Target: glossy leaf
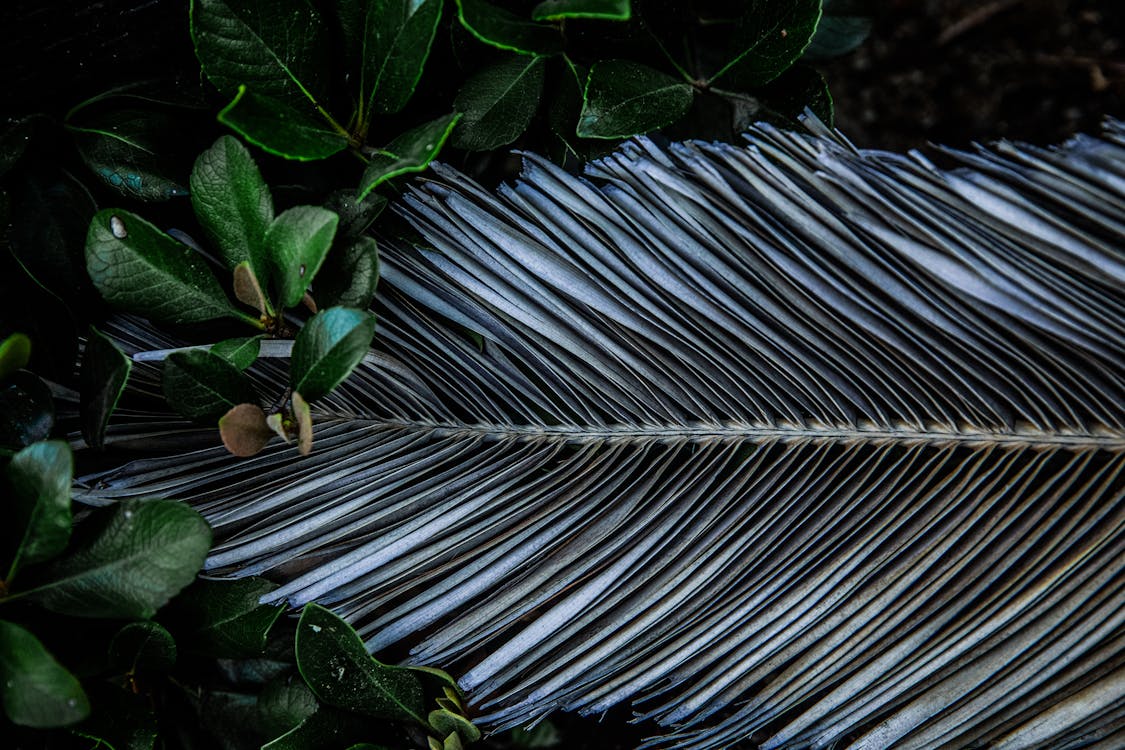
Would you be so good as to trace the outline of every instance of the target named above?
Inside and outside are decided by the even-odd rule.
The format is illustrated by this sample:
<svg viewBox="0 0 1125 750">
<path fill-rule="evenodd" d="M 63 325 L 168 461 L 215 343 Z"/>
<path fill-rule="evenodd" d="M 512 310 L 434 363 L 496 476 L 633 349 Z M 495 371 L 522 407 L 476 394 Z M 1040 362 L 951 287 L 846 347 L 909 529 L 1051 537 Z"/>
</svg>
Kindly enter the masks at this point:
<svg viewBox="0 0 1125 750">
<path fill-rule="evenodd" d="M 438 154 L 459 119 L 460 114 L 451 114 L 436 119 L 407 131 L 372 156 L 362 177 L 357 199 L 363 199 L 370 191 L 383 182 L 406 173 L 423 171 Z"/>
<path fill-rule="evenodd" d="M 327 32 L 320 14 L 308 0 L 192 0 L 190 16 L 191 32 L 202 68 L 209 80 L 223 93 L 233 95 L 244 85 L 261 95 L 283 100 L 294 106 L 306 105 L 321 96 L 325 87 L 327 71 Z"/>
<path fill-rule="evenodd" d="M 103 448 L 105 430 L 123 392 L 132 368 L 132 362 L 114 342 L 91 325 L 89 329 L 82 358 L 80 374 L 80 407 L 82 435 L 87 444 L 96 449 Z"/>
<path fill-rule="evenodd" d="M 258 604 L 264 594 L 275 589 L 276 585 L 264 579 L 251 577 L 237 580 L 197 580 L 176 599 L 169 614 L 170 619 L 185 645 L 195 651 L 219 658 L 253 658 L 264 653 L 270 629 L 284 610 L 284 606 Z"/>
<path fill-rule="evenodd" d="M 326 209 L 314 206 L 298 206 L 281 213 L 270 226 L 265 239 L 273 283 L 279 295 L 279 300 L 281 307 L 291 307 L 300 303 L 311 281 L 316 275 L 332 244 L 338 223 L 337 215 Z"/>
<path fill-rule="evenodd" d="M 455 99 L 455 109 L 463 114 L 451 137 L 451 146 L 471 151 L 491 150 L 511 143 L 525 131 L 538 107 L 543 90 L 545 59 L 539 56 L 530 57 L 516 56 L 489 66 L 477 72 L 466 81 Z"/>
<path fill-rule="evenodd" d="M 481 732 L 474 724 L 461 714 L 443 708 L 429 712 L 428 719 L 429 725 L 442 736 L 447 736 L 451 734 L 456 734 L 467 742 L 474 742 L 481 738 Z"/>
<path fill-rule="evenodd" d="M 353 190 L 338 190 L 329 195 L 324 204 L 325 208 L 336 213 L 340 221 L 337 233 L 337 241 L 358 237 L 366 231 L 387 205 L 387 199 L 376 193 L 369 193 L 361 199 L 357 199 Z"/>
<path fill-rule="evenodd" d="M 10 580 L 20 567 L 48 560 L 62 553 L 70 539 L 72 520 L 70 491 L 74 470 L 72 452 L 64 441 L 54 440 L 34 443 L 15 454 L 7 466 L 6 477 L 11 496 L 6 508 L 7 524 L 16 531 L 19 539 L 6 579 Z"/>
<path fill-rule="evenodd" d="M 262 750 L 337 750 L 348 747 L 372 735 L 374 728 L 369 720 L 352 712 L 339 710 L 329 706 L 321 705 L 316 711 L 291 730 L 262 746 Z"/>
<path fill-rule="evenodd" d="M 245 370 L 255 361 L 259 354 L 262 336 L 258 336 L 238 338 L 224 340 L 212 345 L 209 351 L 213 354 L 227 361 L 240 371 Z"/>
<path fill-rule="evenodd" d="M 302 394 L 306 401 L 311 402 L 325 395 L 346 378 L 367 352 L 374 333 L 376 320 L 373 314 L 352 308 L 334 307 L 318 313 L 299 331 L 294 345 L 291 362 L 291 386 Z"/>
<path fill-rule="evenodd" d="M 67 555 L 46 567 L 42 583 L 34 589 L 20 594 L 37 601 L 50 610 L 77 617 L 146 619 L 150 617 L 173 596 L 193 580 L 210 548 L 211 530 L 201 516 L 184 503 L 168 500 L 125 500 L 110 508 L 99 509 L 77 532 L 75 545 Z"/>
<path fill-rule="evenodd" d="M 233 407 L 219 419 L 218 426 L 223 444 L 231 454 L 240 457 L 247 457 L 255 455 L 265 448 L 274 435 L 274 431 L 271 427 L 263 410 L 255 403 L 242 403 Z"/>
<path fill-rule="evenodd" d="M 583 108 L 578 122 L 577 133 L 580 137 L 595 138 L 621 138 L 649 132 L 669 124 L 680 118 L 691 106 L 694 91 L 689 84 L 646 66 L 622 59 L 596 63 L 591 69 L 584 94 Z"/>
<path fill-rule="evenodd" d="M 5 338 L 0 344 L 0 381 L 16 371 L 26 366 L 30 358 L 31 350 L 31 341 L 24 333 L 14 333 Z"/>
<path fill-rule="evenodd" d="M 56 661 L 32 633 L 12 622 L 0 621 L 0 694 L 5 714 L 13 723 L 29 727 L 44 728 L 67 726 L 82 720 L 89 714 L 90 706 L 87 697 L 77 679 Z"/>
<path fill-rule="evenodd" d="M 538 23 L 522 18 L 505 9 L 480 0 L 457 0 L 460 23 L 472 34 L 484 43 L 503 49 L 523 54 L 551 54 L 563 51 L 563 41 L 558 29 L 550 25 Z"/>
<path fill-rule="evenodd" d="M 314 714 L 318 708 L 317 700 L 307 685 L 295 675 L 291 678 L 281 678 L 268 683 L 262 690 L 257 703 L 258 722 L 266 736 L 275 738 L 292 730 Z"/>
<path fill-rule="evenodd" d="M 129 107 L 100 112 L 92 116 L 86 115 L 66 125 L 73 135 L 79 152 L 88 167 L 107 185 L 128 197 L 151 201 L 164 200 L 189 195 L 167 153 L 166 134 L 180 126 L 180 121 L 172 114 Z"/>
<path fill-rule="evenodd" d="M 584 18 L 606 20 L 628 21 L 632 16 L 630 0 L 545 0 L 532 8 L 532 19 L 538 21 L 547 21 L 560 20 L 568 18 Z"/>
<path fill-rule="evenodd" d="M 821 12 L 821 0 L 793 0 L 789 2 L 777 2 L 773 0 L 750 0 L 743 5 L 743 12 L 732 34 L 736 48 L 734 57 L 710 77 L 711 84 L 722 80 L 724 86 L 734 85 L 745 88 L 757 87 L 768 83 L 789 68 L 800 56 L 808 45 L 817 27 Z"/>
<path fill-rule="evenodd" d="M 175 665 L 177 658 L 177 647 L 172 635 L 158 623 L 150 621 L 139 621 L 126 624 L 113 637 L 108 648 L 108 657 L 112 667 L 124 673 L 135 673 L 139 671 L 162 672 L 167 671 Z"/>
<path fill-rule="evenodd" d="M 349 307 L 367 309 L 374 299 L 379 277 L 379 265 L 376 240 L 368 236 L 360 236 L 344 243 L 337 241 L 317 276 L 315 287 L 315 297 L 320 305 Z"/>
<path fill-rule="evenodd" d="M 284 158 L 302 161 L 325 159 L 348 147 L 348 138 L 325 117 L 306 108 L 295 107 L 284 100 L 262 94 L 240 85 L 235 97 L 218 115 L 219 120 L 265 151 Z"/>
<path fill-rule="evenodd" d="M 870 33 L 874 23 L 871 15 L 867 15 L 871 9 L 862 2 L 858 3 L 847 0 L 824 0 L 822 16 L 811 41 L 804 53 L 805 59 L 816 61 L 829 59 L 851 52 L 863 43 Z"/>
<path fill-rule="evenodd" d="M 257 401 L 257 396 L 248 378 L 233 365 L 224 359 L 201 348 L 171 353 L 165 361 L 162 380 L 162 389 L 168 403 L 179 413 L 187 418 L 206 424 L 213 424 L 235 405 Z"/>
<path fill-rule="evenodd" d="M 361 639 L 349 625 L 329 610 L 316 604 L 307 604 L 302 613 L 295 638 L 295 650 L 298 668 L 306 682 L 320 700 L 330 705 L 382 719 L 413 720 L 425 724 L 422 684 L 410 670 L 381 664 L 368 654 Z"/>
<path fill-rule="evenodd" d="M 86 267 L 95 286 L 110 305 L 159 321 L 171 323 L 191 323 L 225 317 L 243 318 L 232 306 L 215 277 L 199 254 L 168 236 L 140 217 L 119 209 L 106 209 L 96 214 L 90 224 L 86 242 Z"/>
<path fill-rule="evenodd" d="M 197 158 L 190 179 L 192 203 L 197 219 L 212 243 L 218 250 L 226 266 L 233 269 L 241 262 L 248 262 L 258 278 L 265 278 L 264 236 L 275 215 L 271 193 L 249 151 L 234 136 L 221 137 Z"/>
<path fill-rule="evenodd" d="M 0 383 L 0 447 L 17 450 L 47 438 L 54 424 L 54 405 L 50 391 L 40 378 L 27 371 L 17 371 Z"/>
<path fill-rule="evenodd" d="M 358 118 L 362 121 L 372 113 L 384 114 L 400 112 L 414 92 L 430 50 L 441 16 L 442 0 L 341 0 L 337 6 L 346 44 L 350 69 L 359 71 L 359 107 Z"/>
</svg>

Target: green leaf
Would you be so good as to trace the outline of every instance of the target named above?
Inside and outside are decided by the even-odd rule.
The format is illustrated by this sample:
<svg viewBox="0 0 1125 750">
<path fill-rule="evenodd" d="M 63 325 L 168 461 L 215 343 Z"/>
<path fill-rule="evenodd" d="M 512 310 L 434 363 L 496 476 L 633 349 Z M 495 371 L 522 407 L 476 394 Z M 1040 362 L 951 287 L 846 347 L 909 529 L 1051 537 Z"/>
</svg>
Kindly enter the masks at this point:
<svg viewBox="0 0 1125 750">
<path fill-rule="evenodd" d="M 733 39 L 737 49 L 735 56 L 709 79 L 711 84 L 723 77 L 725 86 L 733 85 L 744 88 L 756 87 L 768 83 L 790 67 L 800 57 L 812 38 L 821 15 L 821 0 L 793 0 L 789 2 L 778 2 L 774 0 L 748 0 L 734 30 Z"/>
<path fill-rule="evenodd" d="M 472 34 L 484 43 L 503 49 L 523 54 L 553 54 L 563 51 L 563 39 L 557 28 L 523 19 L 509 11 L 479 0 L 457 0 L 460 23 Z"/>
<path fill-rule="evenodd" d="M 7 238 L 13 255 L 24 270 L 41 286 L 56 296 L 71 310 L 82 309 L 86 301 L 94 299 L 91 287 L 83 270 L 82 246 L 96 207 L 88 192 L 79 182 L 63 171 L 37 165 L 36 169 L 28 171 L 26 179 L 16 181 L 11 190 L 11 211 L 13 222 Z"/>
<path fill-rule="evenodd" d="M 338 223 L 337 215 L 326 209 L 314 206 L 297 206 L 284 212 L 275 219 L 267 231 L 265 240 L 272 278 L 279 295 L 280 307 L 291 307 L 299 304 L 305 293 L 311 280 L 316 276 L 332 244 Z"/>
<path fill-rule="evenodd" d="M 348 747 L 380 730 L 368 720 L 357 714 L 322 705 L 296 727 L 281 736 L 262 746 L 262 750 L 338 750 L 343 747 Z"/>
<path fill-rule="evenodd" d="M 136 694 L 108 682 L 99 682 L 88 683 L 89 696 L 92 704 L 91 716 L 79 725 L 70 728 L 71 733 L 94 741 L 92 748 L 106 748 L 110 750 L 153 750 L 158 735 L 157 721 L 152 708 L 152 696 Z"/>
<path fill-rule="evenodd" d="M 340 306 L 367 309 L 373 301 L 379 277 L 379 264 L 376 241 L 368 236 L 360 236 L 344 243 L 337 242 L 317 276 L 314 295 L 319 304 L 327 306 Z"/>
<path fill-rule="evenodd" d="M 367 352 L 374 333 L 376 320 L 373 314 L 352 308 L 334 307 L 318 313 L 299 331 L 294 345 L 291 362 L 291 384 L 294 390 L 299 391 L 307 402 L 311 402 L 325 395 L 346 378 Z"/>
<path fill-rule="evenodd" d="M 115 343 L 91 325 L 89 329 L 80 369 L 80 407 L 82 435 L 87 445 L 100 450 L 104 444 L 104 435 L 108 422 L 120 399 L 132 368 L 132 361 L 118 348 Z"/>
<path fill-rule="evenodd" d="M 211 530 L 201 516 L 184 503 L 168 500 L 135 500 L 129 499 L 110 508 L 98 509 L 76 532 L 76 543 L 71 552 L 48 566 L 44 572 L 44 582 L 36 588 L 16 595 L 34 599 L 50 610 L 77 617 L 148 619 L 173 596 L 192 581 L 202 565 L 211 544 Z"/>
<path fill-rule="evenodd" d="M 14 333 L 5 338 L 0 344 L 0 381 L 16 371 L 26 366 L 30 358 L 31 344 L 29 337 L 22 333 Z"/>
<path fill-rule="evenodd" d="M 262 335 L 250 337 L 229 339 L 214 344 L 210 349 L 210 353 L 225 360 L 239 370 L 244 371 L 258 358 Z"/>
<path fill-rule="evenodd" d="M 257 704 L 259 723 L 267 737 L 277 737 L 288 732 L 298 726 L 317 711 L 318 705 L 315 697 L 307 685 L 299 678 L 281 678 L 268 683 L 262 691 Z"/>
<path fill-rule="evenodd" d="M 77 679 L 56 661 L 35 636 L 23 628 L 10 622 L 0 621 L 0 696 L 7 717 L 16 724 L 38 728 L 46 728 L 66 726 L 84 719 L 90 712 L 89 701 Z"/>
<path fill-rule="evenodd" d="M 188 191 L 175 177 L 176 169 L 167 152 L 167 134 L 182 125 L 179 119 L 171 114 L 129 107 L 104 111 L 67 124 L 67 129 L 73 133 L 79 153 L 87 165 L 103 182 L 127 197 L 150 201 L 164 200 L 188 195 Z"/>
<path fill-rule="evenodd" d="M 408 669 L 383 665 L 369 656 L 361 639 L 347 623 L 325 608 L 315 604 L 306 604 L 298 624 L 295 639 L 295 650 L 298 668 L 306 682 L 321 701 L 339 708 L 383 719 L 414 720 L 426 726 L 422 687 L 416 676 Z"/>
<path fill-rule="evenodd" d="M 438 154 L 460 117 L 459 112 L 438 118 L 403 133 L 383 149 L 376 152 L 371 158 L 361 179 L 357 199 L 362 199 L 374 188 L 383 182 L 406 173 L 423 171 Z"/>
<path fill-rule="evenodd" d="M 538 56 L 529 58 L 516 56 L 486 67 L 469 78 L 462 87 L 455 100 L 455 109 L 464 114 L 452 136 L 451 144 L 458 148 L 474 151 L 490 150 L 510 143 L 520 136 L 531 122 L 542 95 L 545 66 L 545 58 Z"/>
<path fill-rule="evenodd" d="M 437 29 L 443 4 L 441 0 L 341 0 L 337 6 L 346 44 L 350 70 L 359 70 L 359 109 L 356 119 L 365 123 L 372 113 L 386 114 L 400 112 L 412 95 L 421 75 Z"/>
<path fill-rule="evenodd" d="M 343 189 L 333 192 L 324 203 L 324 207 L 336 213 L 339 217 L 340 222 L 337 233 L 337 244 L 342 240 L 358 237 L 366 231 L 387 205 L 387 198 L 375 193 L 369 193 L 361 199 L 356 199 L 355 191 Z"/>
<path fill-rule="evenodd" d="M 628 21 L 631 17 L 631 0 L 545 0 L 534 7 L 532 11 L 532 18 L 537 21 L 551 21 L 569 18 L 584 18 L 606 20 Z"/>
<path fill-rule="evenodd" d="M 597 63 L 592 67 L 587 81 L 577 132 L 580 137 L 593 138 L 623 138 L 648 132 L 670 124 L 683 116 L 691 106 L 694 92 L 689 84 L 646 66 L 623 60 L 611 60 Z"/>
<path fill-rule="evenodd" d="M 284 609 L 283 605 L 259 605 L 260 598 L 277 587 L 274 583 L 261 578 L 251 577 L 237 580 L 217 580 L 199 579 L 180 594 L 169 608 L 167 621 L 175 625 L 175 629 L 185 647 L 212 657 L 242 659 L 260 656 L 265 650 L 269 631 Z"/>
<path fill-rule="evenodd" d="M 236 405 L 257 401 L 257 396 L 248 378 L 233 365 L 222 358 L 202 348 L 171 353 L 165 361 L 162 382 L 163 392 L 169 404 L 180 414 L 189 419 L 205 424 L 215 424 L 219 418 Z"/>
<path fill-rule="evenodd" d="M 244 85 L 261 95 L 283 100 L 292 106 L 306 106 L 320 97 L 326 87 L 328 55 L 327 32 L 320 15 L 308 0 L 192 0 L 190 14 L 191 31 L 197 55 L 206 76 L 222 93 L 233 95 Z"/>
<path fill-rule="evenodd" d="M 167 672 L 175 665 L 177 657 L 177 646 L 172 636 L 163 626 L 151 621 L 137 621 L 124 626 L 114 635 L 109 645 L 108 656 L 111 667 L 126 673 L 135 673 L 139 671 L 158 672 Z"/>
<path fill-rule="evenodd" d="M 47 438 L 54 424 L 54 406 L 50 391 L 40 378 L 29 372 L 17 371 L 0 383 L 0 447 L 17 450 Z"/>
<path fill-rule="evenodd" d="M 94 286 L 111 305 L 145 316 L 153 320 L 171 323 L 188 323 L 230 317 L 246 320 L 246 316 L 235 310 L 201 256 L 193 250 L 171 238 L 143 219 L 121 209 L 106 209 L 96 214 L 90 224 L 86 242 L 86 267 Z"/>
<path fill-rule="evenodd" d="M 455 733 L 468 742 L 475 742 L 481 738 L 481 732 L 471 721 L 459 714 L 444 708 L 428 712 L 428 723 L 439 735 L 444 737 Z"/>
<path fill-rule="evenodd" d="M 873 27 L 873 17 L 864 14 L 870 8 L 864 8 L 864 3 L 835 0 L 824 0 L 822 16 L 810 43 L 804 52 L 804 59 L 815 61 L 827 60 L 853 51 L 865 41 Z"/>
<path fill-rule="evenodd" d="M 348 137 L 332 120 L 303 108 L 296 108 L 283 100 L 261 94 L 240 85 L 235 97 L 218 115 L 219 120 L 265 151 L 284 158 L 305 161 L 324 159 L 341 151 L 349 145 Z"/>
<path fill-rule="evenodd" d="M 191 198 L 196 217 L 228 268 L 232 268 L 247 260 L 258 279 L 266 278 L 267 267 L 264 248 L 264 237 L 275 215 L 271 193 L 249 151 L 235 137 L 227 135 L 220 138 L 197 158 L 190 178 Z"/>
<path fill-rule="evenodd" d="M 64 441 L 55 440 L 35 443 L 14 454 L 5 472 L 12 496 L 7 509 L 9 517 L 7 522 L 21 536 L 6 578 L 10 581 L 20 567 L 48 560 L 63 552 L 70 538 L 72 520 L 70 490 L 74 470 L 71 450 Z"/>
</svg>

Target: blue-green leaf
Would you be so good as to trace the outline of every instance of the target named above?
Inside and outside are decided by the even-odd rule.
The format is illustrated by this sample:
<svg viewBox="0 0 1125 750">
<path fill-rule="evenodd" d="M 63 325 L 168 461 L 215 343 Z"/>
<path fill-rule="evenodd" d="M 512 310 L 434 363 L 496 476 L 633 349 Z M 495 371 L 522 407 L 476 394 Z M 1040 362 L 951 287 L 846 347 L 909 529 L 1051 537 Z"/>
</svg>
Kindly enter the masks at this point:
<svg viewBox="0 0 1125 750">
<path fill-rule="evenodd" d="M 367 353 L 374 333 L 376 320 L 373 314 L 353 308 L 333 307 L 318 313 L 299 331 L 294 345 L 291 362 L 291 383 L 294 390 L 300 392 L 306 401 L 311 402 L 325 395 L 346 378 Z"/>
</svg>

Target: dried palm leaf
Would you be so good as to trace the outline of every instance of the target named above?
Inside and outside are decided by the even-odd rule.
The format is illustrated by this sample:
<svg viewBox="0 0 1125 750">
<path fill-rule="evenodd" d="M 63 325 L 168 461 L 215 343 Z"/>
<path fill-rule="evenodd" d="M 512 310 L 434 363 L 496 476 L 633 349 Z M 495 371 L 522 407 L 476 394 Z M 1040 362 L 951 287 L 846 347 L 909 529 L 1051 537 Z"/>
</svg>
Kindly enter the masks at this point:
<svg viewBox="0 0 1125 750">
<path fill-rule="evenodd" d="M 1125 741 L 1125 643 L 1122 564 L 1125 536 L 1125 127 L 1112 121 L 1102 138 L 1082 137 L 1054 151 L 1007 143 L 969 153 L 943 152 L 958 168 L 941 169 L 921 156 L 856 151 L 825 132 L 806 137 L 761 126 L 746 146 L 633 142 L 579 179 L 529 155 L 522 180 L 493 194 L 449 169 L 420 185 L 398 206 L 424 238 L 419 244 L 384 243 L 378 346 L 344 387 L 317 404 L 317 452 L 304 460 L 280 443 L 245 461 L 211 447 L 135 462 L 88 480 L 91 502 L 152 493 L 182 498 L 204 512 L 220 538 L 207 566 L 216 575 L 267 574 L 285 580 L 274 599 L 326 603 L 354 623 L 374 651 L 406 643 L 410 661 L 452 669 L 488 729 L 524 724 L 561 709 L 595 715 L 626 700 L 669 730 L 651 745 L 719 749 L 750 738 L 763 747 L 1112 747 Z M 182 446 L 189 433 L 175 421 L 124 416 L 111 439 Z M 172 345 L 147 328 L 123 319 L 114 332 L 133 351 Z M 285 362 L 267 360 L 256 369 L 264 385 L 281 387 Z"/>
</svg>

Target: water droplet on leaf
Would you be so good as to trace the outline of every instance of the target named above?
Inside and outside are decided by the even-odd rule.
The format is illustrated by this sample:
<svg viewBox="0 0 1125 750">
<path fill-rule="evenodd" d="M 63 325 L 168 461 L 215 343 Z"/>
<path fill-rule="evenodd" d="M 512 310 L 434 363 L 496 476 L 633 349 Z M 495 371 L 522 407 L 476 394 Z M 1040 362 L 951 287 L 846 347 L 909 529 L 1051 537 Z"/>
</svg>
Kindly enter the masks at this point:
<svg viewBox="0 0 1125 750">
<path fill-rule="evenodd" d="M 115 238 L 122 239 L 127 238 L 128 232 L 124 223 L 120 217 L 114 215 L 110 217 L 110 228 Z"/>
</svg>

